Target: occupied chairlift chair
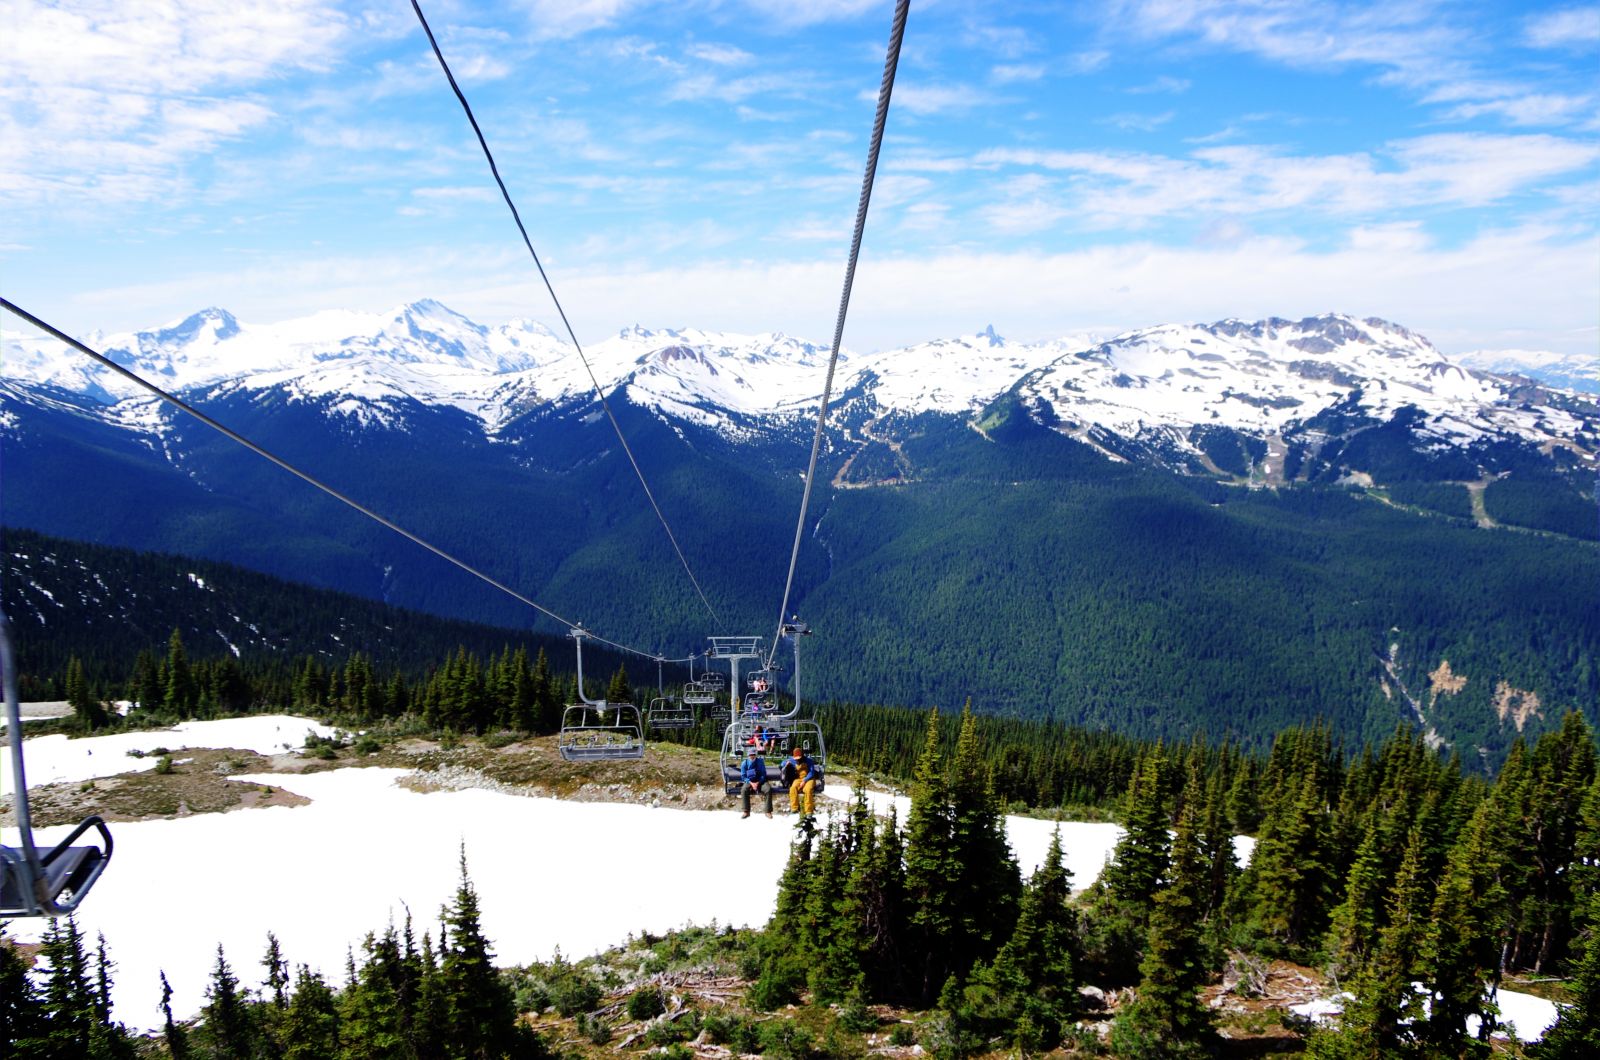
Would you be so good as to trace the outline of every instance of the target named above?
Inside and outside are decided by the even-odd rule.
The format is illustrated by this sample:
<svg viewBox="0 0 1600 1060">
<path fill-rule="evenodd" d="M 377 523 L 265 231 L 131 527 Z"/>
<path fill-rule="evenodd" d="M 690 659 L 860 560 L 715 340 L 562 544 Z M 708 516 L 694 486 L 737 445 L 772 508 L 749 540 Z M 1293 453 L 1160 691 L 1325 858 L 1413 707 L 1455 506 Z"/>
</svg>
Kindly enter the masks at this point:
<svg viewBox="0 0 1600 1060">
<path fill-rule="evenodd" d="M 32 831 L 24 763 L 23 738 L 9 620 L 0 612 L 0 679 L 3 683 L 15 797 L 16 825 L 20 834 L 20 846 L 0 845 L 0 918 L 67 915 L 76 909 L 107 867 L 112 856 L 113 842 L 109 829 L 99 816 L 91 816 L 82 821 L 67 837 L 41 856 Z M 90 829 L 95 829 L 104 845 L 72 845 Z"/>
<path fill-rule="evenodd" d="M 725 729 L 722 752 L 722 767 L 726 793 L 739 794 L 742 785 L 741 764 L 750 747 L 757 747 L 767 759 L 771 788 L 778 793 L 787 792 L 787 784 L 781 779 L 782 761 L 790 756 L 794 748 L 799 747 L 813 760 L 819 774 L 816 792 L 820 793 L 825 785 L 827 750 L 820 725 L 815 719 L 799 717 L 801 706 L 799 678 L 799 637 L 811 634 L 810 626 L 792 621 L 783 625 L 783 632 L 795 641 L 794 705 L 788 712 L 777 713 L 776 684 L 781 672 L 775 665 L 751 673 L 743 710 Z M 751 709 L 752 698 L 756 701 L 756 710 Z"/>
<path fill-rule="evenodd" d="M 563 759 L 570 761 L 643 759 L 645 750 L 642 721 L 639 709 L 631 703 L 609 703 L 603 700 L 590 700 L 583 693 L 582 643 L 588 633 L 580 627 L 569 632 L 577 644 L 577 690 L 580 703 L 567 706 L 558 738 L 558 751 Z"/>
</svg>

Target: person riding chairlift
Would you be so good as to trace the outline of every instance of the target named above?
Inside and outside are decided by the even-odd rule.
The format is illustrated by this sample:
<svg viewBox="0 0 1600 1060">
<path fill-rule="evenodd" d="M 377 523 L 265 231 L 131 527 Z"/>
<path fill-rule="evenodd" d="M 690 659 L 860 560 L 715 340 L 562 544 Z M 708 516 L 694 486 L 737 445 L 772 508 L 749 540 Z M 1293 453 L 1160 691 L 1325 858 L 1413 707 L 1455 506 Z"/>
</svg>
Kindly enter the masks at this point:
<svg viewBox="0 0 1600 1060">
<path fill-rule="evenodd" d="M 750 747 L 746 753 L 746 757 L 741 765 L 741 796 L 743 812 L 742 817 L 747 819 L 751 812 L 751 798 L 754 793 L 765 794 L 767 818 L 772 818 L 774 793 L 768 785 L 769 776 L 765 764 L 757 747 Z"/>
<path fill-rule="evenodd" d="M 821 778 L 821 771 L 801 746 L 797 745 L 793 748 L 791 757 L 783 763 L 782 778 L 787 786 L 792 812 L 800 812 L 803 795 L 804 812 L 808 817 L 814 814 L 814 794 Z"/>
</svg>

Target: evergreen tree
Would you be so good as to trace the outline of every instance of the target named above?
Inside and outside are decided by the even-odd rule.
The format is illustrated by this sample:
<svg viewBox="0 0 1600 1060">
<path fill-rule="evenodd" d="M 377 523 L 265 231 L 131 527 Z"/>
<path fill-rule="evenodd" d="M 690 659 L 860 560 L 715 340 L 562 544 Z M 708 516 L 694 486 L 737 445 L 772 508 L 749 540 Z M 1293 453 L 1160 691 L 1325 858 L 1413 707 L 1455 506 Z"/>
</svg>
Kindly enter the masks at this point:
<svg viewBox="0 0 1600 1060">
<path fill-rule="evenodd" d="M 460 861 L 460 881 L 453 903 L 443 911 L 442 958 L 439 975 L 448 1015 L 442 1039 L 451 1043 L 451 1051 L 470 1060 L 495 1060 L 511 1050 L 516 1036 L 516 1013 L 511 992 L 492 964 L 492 955 L 480 930 L 478 898 L 468 876 L 464 849 Z"/>
<path fill-rule="evenodd" d="M 190 1054 L 187 1034 L 183 1026 L 174 1020 L 170 1004 L 173 991 L 163 970 L 159 973 L 162 990 L 160 1003 L 163 1014 L 163 1036 L 167 1049 L 173 1060 L 187 1060 Z"/>
<path fill-rule="evenodd" d="M 1112 859 L 1091 888 L 1083 928 L 1085 972 L 1093 981 L 1116 987 L 1136 982 L 1155 894 L 1168 865 L 1169 847 L 1168 823 L 1163 796 L 1164 757 L 1159 746 L 1144 756 L 1134 773 L 1124 801 L 1125 832 L 1115 848 Z"/>
<path fill-rule="evenodd" d="M 66 699 L 73 711 L 75 722 L 81 732 L 92 732 L 105 726 L 109 719 L 105 707 L 91 692 L 85 677 L 82 661 L 75 656 L 69 660 L 66 678 Z"/>
<path fill-rule="evenodd" d="M 251 1060 L 255 1038 L 255 1032 L 246 998 L 226 959 L 223 949 L 219 944 L 216 961 L 206 992 L 207 1001 L 201 1010 L 201 1018 L 196 1037 L 208 1056 L 223 1060 Z"/>
<path fill-rule="evenodd" d="M 0 933 L 0 1045 L 19 1060 L 50 1060 L 45 1038 L 47 1013 L 28 973 L 28 966 L 6 938 Z"/>
<path fill-rule="evenodd" d="M 334 994 L 320 975 L 301 964 L 297 972 L 292 995 L 286 1008 L 281 1026 L 281 1036 L 284 1060 L 326 1060 L 339 1055 L 339 1012 Z"/>
<path fill-rule="evenodd" d="M 161 680 L 156 661 L 149 651 L 138 652 L 127 686 L 127 696 L 137 709 L 153 711 L 160 709 L 165 697 L 165 686 Z"/>
<path fill-rule="evenodd" d="M 1575 965 L 1570 994 L 1573 1004 L 1562 1008 L 1557 1024 L 1547 1031 L 1536 1054 L 1542 1060 L 1589 1060 L 1600 1055 L 1600 894 L 1589 893 L 1587 907 L 1580 919 L 1584 929 L 1579 948 L 1580 956 Z"/>
<path fill-rule="evenodd" d="M 546 651 L 541 647 L 536 658 L 531 679 L 533 700 L 535 707 L 534 731 L 541 734 L 554 733 L 560 726 L 562 707 Z"/>
<path fill-rule="evenodd" d="M 961 915 L 955 904 L 961 867 L 956 865 L 952 835 L 954 823 L 940 747 L 938 712 L 929 712 L 923 753 L 915 771 L 904 847 L 906 900 L 909 916 L 906 959 L 912 968 L 921 970 L 920 983 L 914 984 L 915 996 L 925 1005 L 955 970 L 949 943 Z"/>
<path fill-rule="evenodd" d="M 180 631 L 175 627 L 168 641 L 168 652 L 164 668 L 165 674 L 165 686 L 162 706 L 165 712 L 181 718 L 191 717 L 198 704 L 198 691 L 182 640 Z"/>
<path fill-rule="evenodd" d="M 1500 817 L 1492 800 L 1480 804 L 1468 828 L 1454 848 L 1432 906 L 1432 915 L 1424 952 L 1424 974 L 1431 991 L 1431 1003 L 1424 1034 L 1433 1047 L 1451 1054 L 1459 1053 L 1466 1042 L 1468 1016 L 1480 1017 L 1479 1037 L 1486 1039 L 1494 1023 L 1485 992 L 1490 980 L 1497 979 L 1506 896 L 1501 884 L 1499 846 L 1504 840 Z"/>
<path fill-rule="evenodd" d="M 1199 798 L 1202 789 L 1197 774 L 1192 772 L 1173 841 L 1168 882 L 1156 895 L 1136 1001 L 1119 1014 L 1113 1026 L 1111 1041 L 1119 1056 L 1131 1058 L 1172 1058 L 1207 1055 L 1214 1051 L 1215 1039 L 1210 1012 L 1197 995 L 1206 980 L 1209 964 L 1204 944 L 1202 921 L 1207 892 L 1208 866 L 1198 843 L 1202 809 Z"/>
<path fill-rule="evenodd" d="M 613 703 L 626 703 L 632 701 L 633 693 L 626 670 L 625 665 L 620 663 L 610 680 L 605 697 L 606 701 Z"/>
</svg>

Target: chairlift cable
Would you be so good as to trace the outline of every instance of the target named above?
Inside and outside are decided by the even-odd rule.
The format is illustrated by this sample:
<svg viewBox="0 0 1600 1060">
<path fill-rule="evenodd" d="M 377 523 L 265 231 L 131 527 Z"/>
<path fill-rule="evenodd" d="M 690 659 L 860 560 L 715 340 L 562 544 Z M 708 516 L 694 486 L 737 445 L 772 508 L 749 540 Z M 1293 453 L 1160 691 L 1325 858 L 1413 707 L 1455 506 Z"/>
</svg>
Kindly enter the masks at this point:
<svg viewBox="0 0 1600 1060">
<path fill-rule="evenodd" d="M 852 288 L 869 205 L 909 7 L 909 0 L 897 0 L 878 98 L 873 128 L 858 206 L 825 383 L 815 427 L 800 509 L 777 626 L 766 664 L 770 668 L 780 645 L 811 495 Z"/>
<path fill-rule="evenodd" d="M 555 612 L 322 481 L 172 394 L 1 296 L 0 307 L 97 362 L 124 378 L 353 509 L 540 613 L 569 628 L 578 628 L 579 624 Z M 616 649 L 653 659 L 657 655 L 589 634 L 592 639 Z"/>
<path fill-rule="evenodd" d="M 485 137 L 462 90 L 459 86 L 422 11 L 418 0 L 412 0 L 412 5 L 438 61 L 476 136 L 497 185 L 576 351 L 590 379 L 595 393 L 651 505 L 698 596 L 718 629 L 722 626 L 720 617 L 707 598 L 663 512 L 652 492 L 588 359 L 559 300 L 497 166 Z"/>
</svg>

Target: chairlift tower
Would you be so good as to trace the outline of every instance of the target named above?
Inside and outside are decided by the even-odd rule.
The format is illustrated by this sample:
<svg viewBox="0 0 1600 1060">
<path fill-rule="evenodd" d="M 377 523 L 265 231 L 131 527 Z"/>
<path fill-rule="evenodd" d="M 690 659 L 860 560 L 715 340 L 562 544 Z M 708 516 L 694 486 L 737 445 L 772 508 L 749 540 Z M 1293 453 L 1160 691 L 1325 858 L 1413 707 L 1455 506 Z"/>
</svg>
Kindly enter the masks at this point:
<svg viewBox="0 0 1600 1060">
<path fill-rule="evenodd" d="M 740 668 L 743 660 L 760 658 L 759 638 L 754 636 L 714 636 L 708 638 L 711 644 L 708 659 L 720 659 L 729 661 L 731 678 L 729 689 L 730 697 L 737 696 L 740 691 Z M 735 719 L 737 715 L 734 704 L 730 701 L 730 721 Z"/>
</svg>

